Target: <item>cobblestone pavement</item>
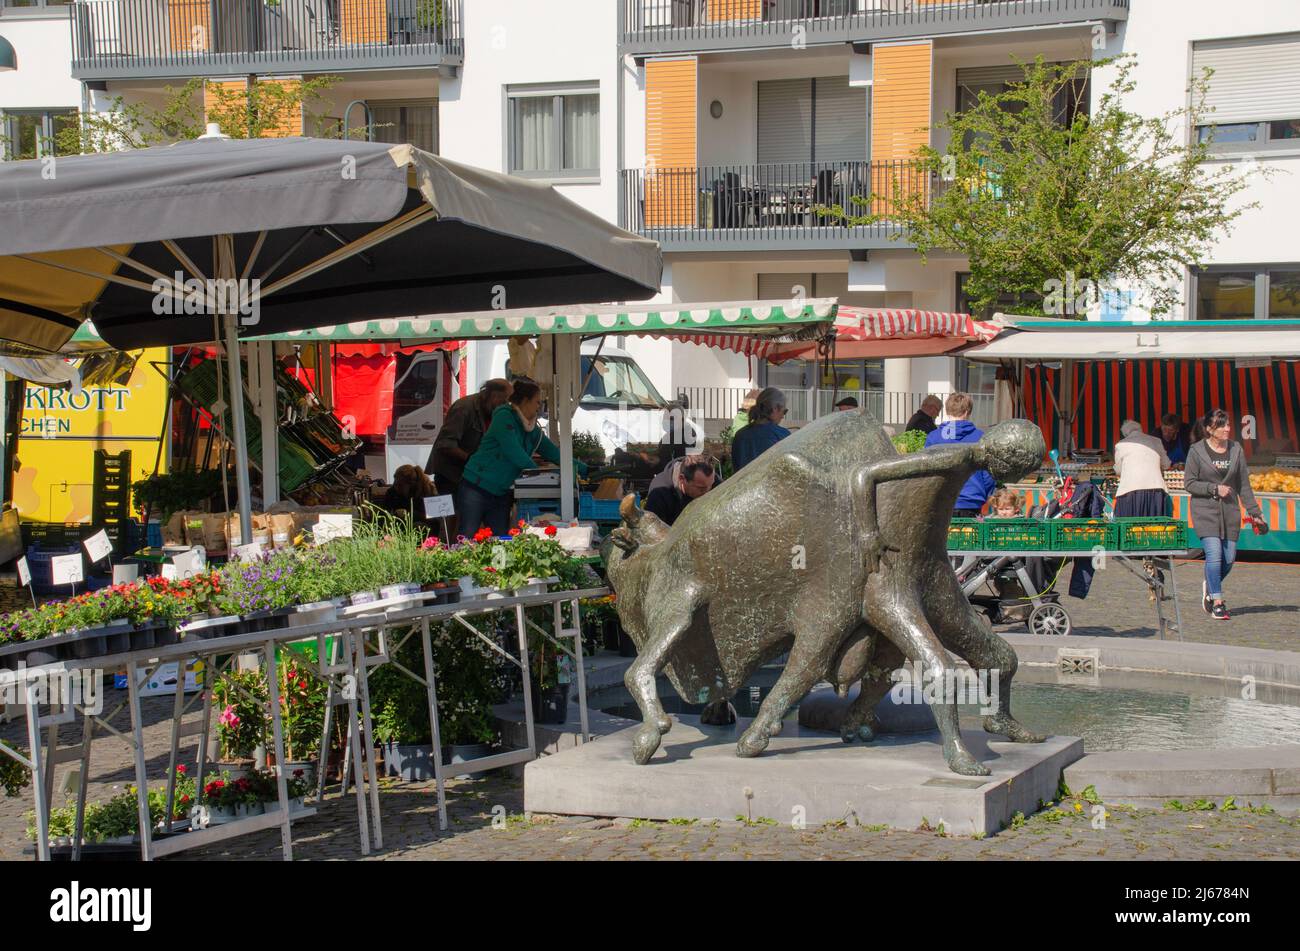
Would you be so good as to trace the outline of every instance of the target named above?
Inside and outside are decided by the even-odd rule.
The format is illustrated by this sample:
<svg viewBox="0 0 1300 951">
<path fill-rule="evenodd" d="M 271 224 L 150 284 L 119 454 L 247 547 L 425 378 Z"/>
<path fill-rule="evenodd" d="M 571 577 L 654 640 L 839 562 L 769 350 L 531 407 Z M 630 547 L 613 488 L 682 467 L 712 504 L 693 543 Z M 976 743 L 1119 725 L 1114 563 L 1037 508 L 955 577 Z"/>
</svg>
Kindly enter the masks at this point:
<svg viewBox="0 0 1300 951">
<path fill-rule="evenodd" d="M 385 835 L 378 859 L 790 858 L 967 859 L 1063 858 L 1078 859 L 1300 859 L 1300 818 L 1239 809 L 1230 812 L 1135 809 L 1109 803 L 1105 829 L 1094 829 L 1091 804 L 1066 802 L 1063 815 L 1049 808 L 986 840 L 942 835 L 935 831 L 896 831 L 859 827 L 793 829 L 760 819 L 751 824 L 736 822 L 677 824 L 522 816 L 522 783 L 503 774 L 449 785 L 451 823 L 448 832 L 438 832 L 433 784 L 390 783 L 381 794 Z M 1188 640 L 1287 650 L 1300 650 L 1300 566 L 1242 563 L 1226 585 L 1234 620 L 1214 623 L 1200 611 L 1200 564 L 1188 563 L 1176 571 Z M 1084 602 L 1064 597 L 1079 634 L 1154 637 L 1154 612 L 1141 583 L 1113 564 L 1097 577 L 1092 596 Z M 355 800 L 333 794 L 316 815 L 294 823 L 296 859 L 341 859 L 359 856 Z M 94 745 L 89 799 L 102 802 L 133 782 L 132 754 L 125 744 L 104 736 Z M 144 700 L 148 774 L 160 783 L 167 765 L 167 730 L 172 704 L 170 697 Z M 0 795 L 0 860 L 24 859 L 26 814 L 32 807 L 28 794 L 13 800 Z M 280 838 L 274 829 L 186 855 L 197 858 L 279 858 Z M 0 725 L 0 740 L 26 749 L 25 723 L 20 718 Z M 60 727 L 61 745 L 78 741 L 80 725 Z M 56 801 L 61 799 L 70 765 L 55 770 Z M 122 690 L 106 692 L 108 710 L 125 697 Z M 130 728 L 125 709 L 111 721 L 119 730 Z M 193 739 L 184 744 L 182 761 L 193 766 Z"/>
</svg>

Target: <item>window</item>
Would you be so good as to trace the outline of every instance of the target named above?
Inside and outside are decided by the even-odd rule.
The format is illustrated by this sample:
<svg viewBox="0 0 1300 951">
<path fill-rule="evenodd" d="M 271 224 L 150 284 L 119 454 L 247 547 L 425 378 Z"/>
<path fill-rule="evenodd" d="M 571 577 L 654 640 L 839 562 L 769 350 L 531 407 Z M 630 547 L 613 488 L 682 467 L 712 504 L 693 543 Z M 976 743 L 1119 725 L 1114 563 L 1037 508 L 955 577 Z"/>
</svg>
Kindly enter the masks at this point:
<svg viewBox="0 0 1300 951">
<path fill-rule="evenodd" d="M 581 356 L 581 371 L 583 378 L 589 380 L 579 404 L 589 407 L 604 407 L 625 404 L 631 408 L 662 408 L 667 404 L 633 359 L 626 357 L 602 355 L 597 357 Z"/>
<path fill-rule="evenodd" d="M 373 126 L 372 141 L 397 144 L 408 143 L 427 152 L 437 153 L 439 144 L 438 133 L 438 108 L 436 100 L 368 101 Z"/>
<path fill-rule="evenodd" d="M 70 0 L 0 0 L 0 15 L 12 13 L 32 13 L 45 12 L 51 14 L 63 15 L 61 9 L 72 1 Z"/>
<path fill-rule="evenodd" d="M 0 114 L 0 136 L 3 140 L 3 158 L 8 159 L 31 159 L 59 153 L 55 146 L 55 135 L 66 127 L 75 126 L 78 109 L 59 109 L 55 110 L 7 110 Z"/>
<path fill-rule="evenodd" d="M 758 88 L 757 139 L 759 164 L 814 163 L 865 161 L 867 157 L 867 98 L 865 89 L 850 87 L 847 76 L 810 79 L 759 81 Z M 804 178 L 803 172 L 795 169 L 794 174 Z"/>
<path fill-rule="evenodd" d="M 1300 149 L 1300 88 L 1294 80 L 1300 69 L 1300 33 L 1196 43 L 1193 52 L 1193 77 L 1198 79 L 1210 71 L 1206 100 L 1213 121 L 1197 128 L 1198 143 L 1210 144 L 1214 152 L 1229 154 L 1256 151 Z"/>
<path fill-rule="evenodd" d="M 600 171 L 598 83 L 588 83 L 569 86 L 513 86 L 508 88 L 508 168 L 511 174 L 548 179 L 598 179 Z"/>
<path fill-rule="evenodd" d="M 1196 318 L 1202 320 L 1261 319 L 1300 319 L 1300 264 L 1295 265 L 1211 267 L 1195 275 L 1196 287 L 1195 294 Z"/>
<path fill-rule="evenodd" d="M 1005 66 L 965 68 L 957 70 L 957 94 L 958 112 L 964 113 L 977 106 L 981 95 L 997 96 L 1007 92 L 1015 83 L 1024 83 L 1026 76 L 1022 66 Z M 1060 89 L 1054 103 L 1057 122 L 1063 126 L 1071 126 L 1079 114 L 1089 115 L 1091 95 L 1090 75 L 1078 75 Z M 1019 114 L 1025 109 L 1024 102 L 1003 103 L 1003 108 L 1012 114 Z M 969 149 L 972 143 L 969 136 L 963 147 Z M 1011 149 L 1008 143 L 1004 148 Z"/>
</svg>

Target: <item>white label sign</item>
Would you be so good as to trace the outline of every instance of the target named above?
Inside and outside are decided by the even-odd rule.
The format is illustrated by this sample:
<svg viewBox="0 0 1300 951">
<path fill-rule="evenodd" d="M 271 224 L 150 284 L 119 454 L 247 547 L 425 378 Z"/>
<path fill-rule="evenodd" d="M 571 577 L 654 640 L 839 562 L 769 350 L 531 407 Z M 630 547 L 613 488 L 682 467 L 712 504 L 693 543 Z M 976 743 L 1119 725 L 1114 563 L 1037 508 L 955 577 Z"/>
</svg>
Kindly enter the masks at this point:
<svg viewBox="0 0 1300 951">
<path fill-rule="evenodd" d="M 113 565 L 113 584 L 125 584 L 135 582 L 139 577 L 139 565 L 131 563 L 127 564 Z"/>
<path fill-rule="evenodd" d="M 180 552 L 172 557 L 172 565 L 175 572 L 174 577 L 184 579 L 202 572 L 206 564 L 205 552 L 200 548 L 193 548 L 188 551 Z"/>
<path fill-rule="evenodd" d="M 257 561 L 261 558 L 264 551 L 264 546 L 260 543 L 256 543 L 240 546 L 234 550 L 234 554 L 237 559 L 242 562 L 252 562 Z"/>
<path fill-rule="evenodd" d="M 443 518 L 452 517 L 455 513 L 453 496 L 449 495 L 424 497 L 425 512 L 426 518 Z"/>
<path fill-rule="evenodd" d="M 26 586 L 30 585 L 31 579 L 30 570 L 25 555 L 17 559 L 17 570 L 20 586 Z"/>
<path fill-rule="evenodd" d="M 336 538 L 352 536 L 352 516 L 348 514 L 322 514 L 312 530 L 315 540 L 318 544 Z"/>
<path fill-rule="evenodd" d="M 55 556 L 51 559 L 52 583 L 56 585 L 75 584 L 84 580 L 83 561 L 81 554 L 69 554 L 71 555 Z"/>
<path fill-rule="evenodd" d="M 83 541 L 83 545 L 92 564 L 97 563 L 109 557 L 112 552 L 112 545 L 105 530 L 101 530 Z"/>
</svg>

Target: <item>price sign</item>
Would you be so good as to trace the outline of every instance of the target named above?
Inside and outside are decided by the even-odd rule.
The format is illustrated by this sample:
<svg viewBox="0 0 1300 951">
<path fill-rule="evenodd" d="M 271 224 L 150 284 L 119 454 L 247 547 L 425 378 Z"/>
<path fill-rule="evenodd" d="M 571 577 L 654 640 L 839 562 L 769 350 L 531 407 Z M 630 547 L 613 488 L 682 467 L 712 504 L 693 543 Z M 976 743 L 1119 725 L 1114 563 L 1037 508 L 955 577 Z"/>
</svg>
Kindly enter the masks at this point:
<svg viewBox="0 0 1300 951">
<path fill-rule="evenodd" d="M 188 578 L 202 572 L 206 564 L 205 551 L 200 548 L 193 548 L 188 551 L 180 552 L 172 557 L 173 578 Z"/>
<path fill-rule="evenodd" d="M 259 543 L 252 543 L 252 544 L 240 546 L 235 549 L 234 553 L 237 559 L 242 562 L 252 562 L 257 561 L 261 558 L 264 551 L 263 545 Z"/>
<path fill-rule="evenodd" d="M 113 565 L 113 584 L 124 584 L 131 583 L 137 580 L 139 576 L 139 565 L 135 564 Z"/>
<path fill-rule="evenodd" d="M 455 515 L 453 496 L 449 495 L 424 497 L 425 514 L 427 518 L 447 518 Z"/>
<path fill-rule="evenodd" d="M 313 533 L 315 540 L 318 544 L 336 538 L 352 536 L 352 517 L 349 513 L 345 515 L 335 514 L 322 514 L 313 528 Z"/>
<path fill-rule="evenodd" d="M 105 530 L 101 530 L 83 541 L 83 545 L 91 563 L 94 564 L 106 559 L 112 554 L 112 545 Z"/>
<path fill-rule="evenodd" d="M 51 558 L 52 583 L 56 585 L 75 584 L 84 580 L 84 569 L 82 556 L 78 554 L 55 556 Z"/>
<path fill-rule="evenodd" d="M 30 570 L 25 555 L 17 559 L 17 570 L 20 586 L 29 586 L 31 582 Z"/>
</svg>

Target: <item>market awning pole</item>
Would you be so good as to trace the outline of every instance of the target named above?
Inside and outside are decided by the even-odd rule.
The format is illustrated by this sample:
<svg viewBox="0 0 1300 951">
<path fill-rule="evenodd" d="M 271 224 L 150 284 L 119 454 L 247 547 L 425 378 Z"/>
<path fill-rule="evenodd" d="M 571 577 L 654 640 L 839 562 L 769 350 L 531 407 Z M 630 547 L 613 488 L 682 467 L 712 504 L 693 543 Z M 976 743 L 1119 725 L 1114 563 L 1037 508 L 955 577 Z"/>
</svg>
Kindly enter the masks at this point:
<svg viewBox="0 0 1300 951">
<path fill-rule="evenodd" d="M 244 413 L 244 391 L 236 313 L 225 313 L 224 318 L 224 331 L 229 369 L 230 390 L 226 397 L 230 400 L 230 407 L 236 463 L 237 492 L 242 544 L 252 543 L 252 534 L 248 447 Z M 233 236 L 227 234 L 216 237 L 216 275 L 218 279 L 236 280 Z M 263 442 L 263 454 L 268 450 Z"/>
<path fill-rule="evenodd" d="M 1060 426 L 1057 446 L 1060 458 L 1069 458 L 1073 415 L 1069 413 L 1069 407 L 1074 406 L 1074 361 L 1062 360 L 1060 372 L 1060 397 L 1057 402 L 1057 414 Z"/>
<path fill-rule="evenodd" d="M 275 378 L 274 351 L 275 344 L 271 342 L 249 345 L 257 354 L 259 385 L 259 413 L 261 429 L 263 489 L 263 510 L 279 500 L 278 463 L 279 448 L 278 407 L 278 389 Z"/>
<path fill-rule="evenodd" d="M 556 407 L 553 417 L 558 423 L 558 439 L 560 451 L 560 481 L 561 519 L 567 523 L 576 517 L 575 492 L 575 477 L 573 461 L 573 425 L 572 420 L 577 398 L 576 388 L 579 384 L 581 336 L 576 334 L 555 335 L 553 346 L 556 362 L 556 371 L 552 381 Z"/>
</svg>

